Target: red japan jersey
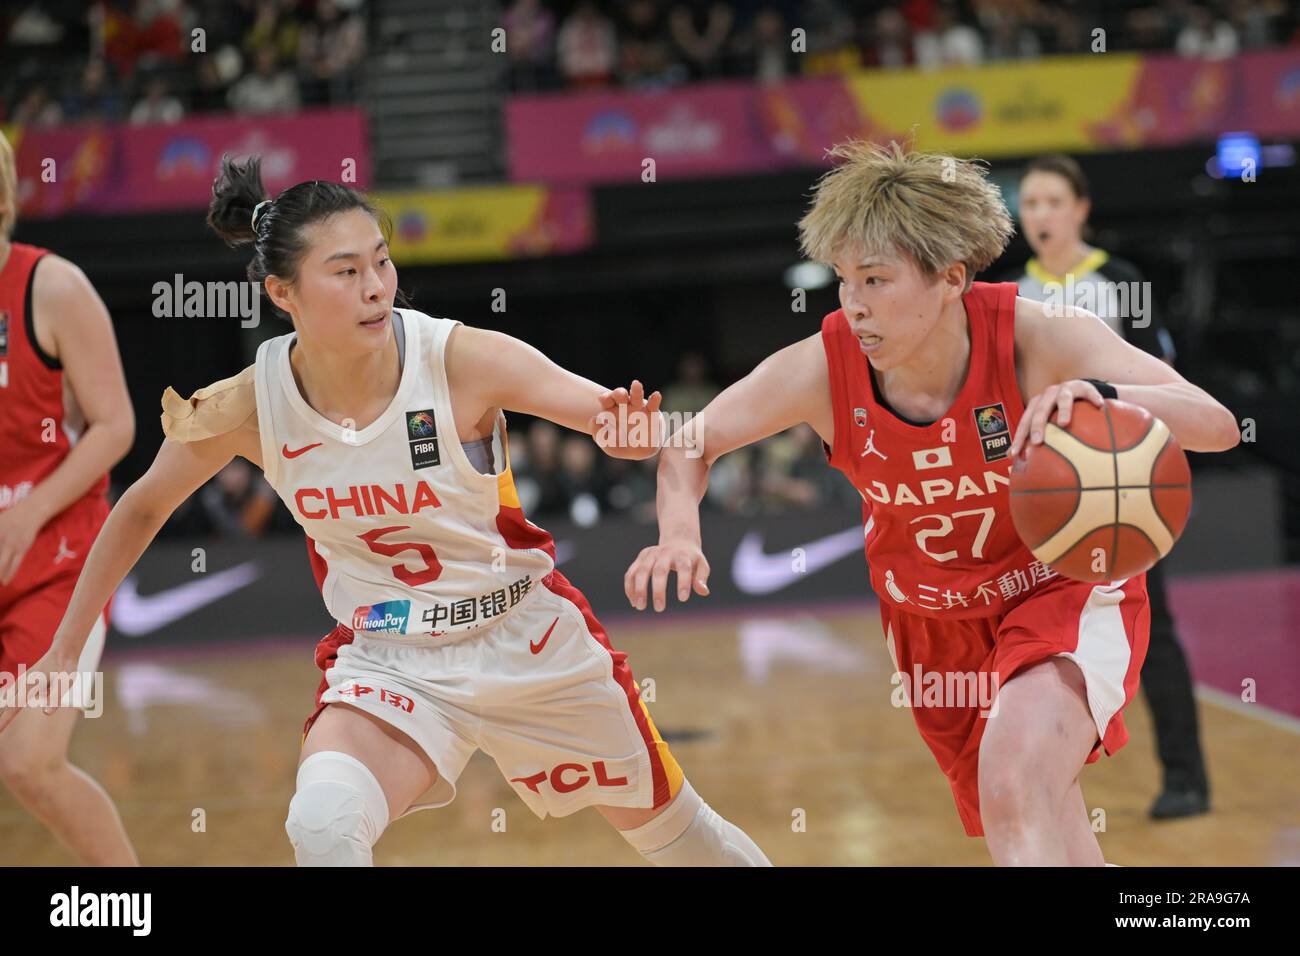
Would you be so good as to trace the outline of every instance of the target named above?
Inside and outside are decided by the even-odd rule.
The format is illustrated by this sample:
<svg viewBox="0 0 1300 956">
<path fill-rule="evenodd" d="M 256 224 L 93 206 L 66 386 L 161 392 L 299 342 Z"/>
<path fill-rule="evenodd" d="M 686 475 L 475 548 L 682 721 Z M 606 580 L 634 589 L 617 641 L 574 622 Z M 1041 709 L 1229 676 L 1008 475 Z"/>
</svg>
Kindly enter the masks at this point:
<svg viewBox="0 0 1300 956">
<path fill-rule="evenodd" d="M 41 349 L 34 336 L 32 289 L 36 264 L 49 250 L 14 242 L 0 274 L 0 449 L 0 512 L 26 497 L 33 487 L 54 471 L 67 455 L 76 437 L 64 427 L 66 415 L 64 377 L 61 364 Z M 105 473 L 72 508 L 85 501 L 103 499 L 109 482 Z"/>
<path fill-rule="evenodd" d="M 950 409 L 934 423 L 921 425 L 906 422 L 881 403 L 866 356 L 841 309 L 826 316 L 821 329 L 828 362 L 834 415 L 834 449 L 826 449 L 830 463 L 845 474 L 862 495 L 867 558 L 872 586 L 883 602 L 905 611 L 940 619 L 999 616 L 1056 573 L 1035 559 L 1018 537 L 1009 512 L 1010 443 L 1024 410 L 1014 366 L 1014 316 L 1017 285 L 975 283 L 962 299 L 968 317 L 971 347 L 967 377 Z"/>
</svg>

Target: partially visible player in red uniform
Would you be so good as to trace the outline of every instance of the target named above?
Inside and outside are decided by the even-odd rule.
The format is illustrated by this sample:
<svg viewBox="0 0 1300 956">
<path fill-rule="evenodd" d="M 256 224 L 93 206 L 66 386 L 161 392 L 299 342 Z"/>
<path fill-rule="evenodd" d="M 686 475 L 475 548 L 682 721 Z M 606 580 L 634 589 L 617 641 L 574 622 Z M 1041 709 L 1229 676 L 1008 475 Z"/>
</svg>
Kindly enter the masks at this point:
<svg viewBox="0 0 1300 956">
<path fill-rule="evenodd" d="M 108 469 L 128 451 L 134 436 L 134 419 L 108 311 L 80 268 L 44 249 L 10 241 L 17 214 L 15 160 L 10 144 L 0 134 L 0 449 L 0 667 L 15 694 L 19 668 L 29 668 L 44 656 L 66 608 L 85 558 L 109 511 L 106 497 Z M 0 781 L 85 864 L 132 865 L 137 861 L 114 805 L 101 786 L 67 759 L 68 744 L 80 709 L 65 706 L 47 714 L 35 707 L 23 710 L 0 737 Z M 96 671 L 108 622 L 101 613 L 78 665 L 81 672 Z"/>
<path fill-rule="evenodd" d="M 1009 516 L 1009 470 L 1013 457 L 1040 440 L 1049 417 L 1066 426 L 1076 399 L 1100 405 L 1104 395 L 1142 406 L 1164 421 L 1186 451 L 1230 449 L 1240 439 L 1232 413 L 1164 363 L 1124 342 L 1093 314 L 1077 309 L 1052 318 L 1041 304 L 1017 297 L 1016 285 L 972 283 L 1003 251 L 1013 226 L 998 193 L 978 165 L 946 157 L 856 143 L 832 151 L 841 163 L 819 182 L 812 208 L 800 223 L 802 244 L 809 257 L 835 265 L 842 308 L 826 316 L 820 331 L 776 353 L 710 403 L 661 454 L 658 493 L 660 544 L 643 550 L 625 575 L 632 606 L 664 609 L 669 573 L 676 573 L 678 600 L 709 593 L 697 511 L 712 463 L 723 454 L 805 421 L 823 438 L 830 463 L 850 479 L 863 497 L 867 557 L 888 644 L 918 728 L 948 778 L 967 834 L 984 836 L 996 864 L 1103 864 L 1079 785 L 1081 768 L 1127 740 L 1120 712 L 1136 690 L 1150 626 L 1144 575 L 1095 586 L 1066 579 L 1034 559 L 1018 538 Z M 937 701 L 923 688 L 947 688 Z"/>
</svg>

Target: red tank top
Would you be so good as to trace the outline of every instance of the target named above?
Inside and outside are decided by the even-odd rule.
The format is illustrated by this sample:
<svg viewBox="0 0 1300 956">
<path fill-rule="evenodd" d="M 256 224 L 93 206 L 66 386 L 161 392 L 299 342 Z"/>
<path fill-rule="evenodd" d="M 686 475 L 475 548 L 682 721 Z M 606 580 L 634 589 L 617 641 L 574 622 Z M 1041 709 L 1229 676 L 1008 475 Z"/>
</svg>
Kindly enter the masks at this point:
<svg viewBox="0 0 1300 956">
<path fill-rule="evenodd" d="M 64 379 L 61 364 L 41 350 L 34 337 L 32 291 L 35 266 L 49 250 L 20 243 L 12 243 L 7 261 L 0 271 L 0 449 L 0 512 L 26 497 L 33 487 L 55 470 L 68 453 L 75 438 L 65 429 Z M 74 505 L 104 499 L 108 483 L 106 473 Z"/>
<path fill-rule="evenodd" d="M 862 495 L 867 557 L 872 587 L 885 604 L 928 617 L 950 619 L 996 616 L 1010 609 L 1055 573 L 1033 557 L 1016 534 L 1009 512 L 1009 444 L 1024 410 L 1014 366 L 1014 316 L 1017 285 L 977 283 L 962 297 L 968 319 L 971 348 L 967 377 L 950 409 L 933 424 L 917 425 L 904 421 L 877 400 L 869 364 L 841 309 L 826 316 L 821 329 L 828 362 L 834 415 L 834 449 L 826 449 L 830 463 L 845 474 Z"/>
</svg>

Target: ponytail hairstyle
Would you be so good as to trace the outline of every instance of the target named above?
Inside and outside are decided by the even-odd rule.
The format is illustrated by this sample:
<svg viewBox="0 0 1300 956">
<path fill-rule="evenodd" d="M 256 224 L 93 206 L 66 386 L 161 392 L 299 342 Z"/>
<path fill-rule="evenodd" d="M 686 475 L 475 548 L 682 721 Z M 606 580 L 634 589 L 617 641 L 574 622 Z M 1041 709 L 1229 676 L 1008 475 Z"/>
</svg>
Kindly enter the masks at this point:
<svg viewBox="0 0 1300 956">
<path fill-rule="evenodd" d="M 323 180 L 304 181 L 286 189 L 272 200 L 268 195 L 262 181 L 260 156 L 252 156 L 242 163 L 223 155 L 220 172 L 214 182 L 206 223 L 233 249 L 252 244 L 253 256 L 247 267 L 247 277 L 265 294 L 264 280 L 271 274 L 295 283 L 301 262 L 307 252 L 306 227 L 334 215 L 356 209 L 364 210 L 376 220 L 386 241 L 391 240 L 392 223 L 387 213 L 371 204 L 362 194 L 341 184 Z M 409 308 L 408 297 L 399 288 L 395 295 L 395 303 Z M 275 313 L 287 319 L 286 315 L 272 303 Z"/>
</svg>

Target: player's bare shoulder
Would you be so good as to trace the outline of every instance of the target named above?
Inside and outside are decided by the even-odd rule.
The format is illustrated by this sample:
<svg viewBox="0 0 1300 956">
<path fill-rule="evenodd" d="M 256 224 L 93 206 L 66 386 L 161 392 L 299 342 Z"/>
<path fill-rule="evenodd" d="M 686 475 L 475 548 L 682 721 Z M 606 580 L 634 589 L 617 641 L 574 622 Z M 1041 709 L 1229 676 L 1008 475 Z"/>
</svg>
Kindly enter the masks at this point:
<svg viewBox="0 0 1300 956">
<path fill-rule="evenodd" d="M 456 322 L 449 331 L 443 358 L 456 430 L 462 441 L 476 440 L 491 434 L 499 408 L 486 398 L 481 387 L 489 384 L 494 374 L 503 374 L 503 365 L 507 360 L 507 350 L 523 344 L 506 334 Z"/>
<path fill-rule="evenodd" d="M 42 257 L 36 267 L 32 279 L 33 324 L 37 343 L 44 352 L 55 359 L 59 358 L 59 340 L 76 335 L 78 323 L 101 319 L 108 321 L 107 312 L 93 286 L 80 267 L 69 260 L 50 252 Z"/>
<path fill-rule="evenodd" d="M 804 338 L 774 355 L 786 357 L 779 371 L 789 376 L 789 386 L 798 399 L 804 420 L 829 444 L 834 438 L 834 418 L 828 360 L 822 334 L 818 332 Z"/>
<path fill-rule="evenodd" d="M 525 342 L 502 332 L 455 322 L 449 332 L 444 352 L 444 361 L 450 387 L 472 388 L 485 383 L 493 371 L 497 372 L 524 353 L 535 354 L 536 350 Z"/>
<path fill-rule="evenodd" d="M 482 329 L 457 322 L 448 333 L 444 354 L 444 360 L 449 386 L 454 389 L 457 385 L 465 385 L 475 380 L 490 362 L 493 344 L 493 333 L 489 330 Z"/>
<path fill-rule="evenodd" d="M 1018 296 L 1015 301 L 1015 313 L 1014 326 L 1016 371 L 1023 398 L 1027 399 L 1038 394 L 1046 388 L 1059 382 L 1059 359 L 1063 342 L 1062 337 L 1070 332 L 1071 323 L 1088 322 L 1096 323 L 1101 321 L 1090 312 L 1070 306 L 1058 306 L 1053 309 L 1045 303 Z"/>
</svg>

